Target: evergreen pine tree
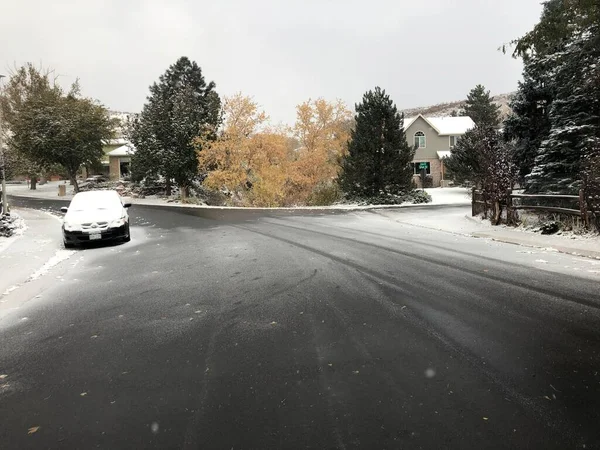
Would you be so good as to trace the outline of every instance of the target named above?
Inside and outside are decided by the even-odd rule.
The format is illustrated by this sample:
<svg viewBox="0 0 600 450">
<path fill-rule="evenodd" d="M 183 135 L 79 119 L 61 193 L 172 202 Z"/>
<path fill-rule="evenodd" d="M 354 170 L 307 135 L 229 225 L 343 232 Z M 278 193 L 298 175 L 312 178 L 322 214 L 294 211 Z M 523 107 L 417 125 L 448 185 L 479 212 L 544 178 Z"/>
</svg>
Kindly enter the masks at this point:
<svg viewBox="0 0 600 450">
<path fill-rule="evenodd" d="M 468 95 L 462 114 L 468 116 L 474 121 L 476 125 L 484 127 L 492 127 L 497 128 L 500 123 L 500 119 L 499 106 L 493 103 L 489 91 L 486 91 L 484 85 L 478 85 L 472 89 Z"/>
<path fill-rule="evenodd" d="M 518 91 L 511 100 L 510 105 L 512 111 L 504 123 L 504 139 L 515 143 L 514 161 L 518 169 L 518 179 L 522 185 L 526 176 L 530 174 L 534 166 L 534 162 L 542 142 L 548 138 L 551 126 L 549 114 L 551 105 L 554 98 L 555 82 L 548 77 L 546 66 L 534 59 L 525 59 L 523 75 L 524 80 L 519 83 Z"/>
<path fill-rule="evenodd" d="M 378 87 L 364 94 L 362 103 L 356 105 L 355 127 L 352 131 L 347 154 L 342 164 L 341 186 L 349 198 L 367 198 L 377 202 L 394 203 L 402 201 L 402 195 L 411 190 L 412 172 L 410 166 L 415 150 L 408 145 L 403 128 L 403 117 L 385 91 Z"/>
<path fill-rule="evenodd" d="M 187 191 L 198 172 L 197 150 L 192 143 L 193 139 L 198 136 L 203 128 L 216 129 L 220 115 L 220 100 L 215 90 L 215 82 L 206 83 L 200 67 L 186 57 L 180 57 L 150 88 L 150 93 L 140 115 L 131 122 L 129 130 L 129 137 L 137 150 L 132 159 L 132 170 L 145 176 L 156 175 L 164 175 L 168 184 L 171 179 L 179 186 L 182 197 L 186 197 Z"/>
<path fill-rule="evenodd" d="M 598 65 L 600 58 L 600 4 L 583 1 L 576 5 L 565 2 L 552 1 L 547 3 L 540 23 L 535 27 L 539 30 L 532 45 L 542 42 L 548 53 L 534 53 L 534 57 L 548 66 L 548 73 L 555 81 L 556 88 L 549 116 L 551 125 L 550 131 L 547 139 L 543 141 L 534 162 L 534 167 L 527 179 L 527 190 L 533 192 L 576 193 L 581 184 L 583 161 L 592 153 L 600 138 L 600 69 Z"/>
</svg>

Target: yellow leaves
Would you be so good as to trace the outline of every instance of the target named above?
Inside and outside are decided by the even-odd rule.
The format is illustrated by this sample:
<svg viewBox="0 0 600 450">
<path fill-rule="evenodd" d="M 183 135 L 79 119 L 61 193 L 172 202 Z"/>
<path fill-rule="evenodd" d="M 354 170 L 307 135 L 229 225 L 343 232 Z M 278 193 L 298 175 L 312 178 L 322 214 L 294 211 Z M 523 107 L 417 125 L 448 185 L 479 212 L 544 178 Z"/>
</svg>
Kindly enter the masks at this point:
<svg viewBox="0 0 600 450">
<path fill-rule="evenodd" d="M 225 99 L 222 112 L 224 119 L 224 124 L 216 140 L 212 139 L 210 130 L 197 138 L 195 142 L 199 151 L 198 156 L 200 170 L 208 175 L 204 182 L 207 187 L 229 192 L 232 203 L 253 206 L 278 206 L 305 204 L 318 185 L 335 181 L 339 170 L 339 163 L 345 153 L 352 123 L 352 114 L 341 101 L 331 103 L 321 99 L 304 103 L 297 107 L 297 122 L 293 130 L 294 137 L 290 136 L 289 130 L 281 127 L 277 129 L 267 128 L 267 116 L 251 98 L 238 94 Z"/>
<path fill-rule="evenodd" d="M 223 107 L 224 121 L 224 130 L 225 134 L 233 138 L 247 137 L 256 132 L 260 126 L 264 125 L 268 118 L 265 112 L 259 110 L 257 103 L 253 101 L 251 97 L 243 96 L 240 92 L 233 96 L 225 98 Z"/>
<path fill-rule="evenodd" d="M 28 435 L 31 435 L 35 433 L 39 430 L 40 426 L 33 426 L 35 427 L 30 427 L 28 430 Z"/>
<path fill-rule="evenodd" d="M 322 99 L 318 100 L 305 102 L 297 107 L 297 121 L 294 128 L 294 133 L 302 145 L 298 150 L 293 172 L 295 176 L 293 181 L 304 195 L 300 199 L 303 203 L 319 184 L 332 181 L 337 177 L 340 167 L 340 162 L 346 153 L 352 122 L 352 114 L 342 101 L 331 103 Z"/>
</svg>

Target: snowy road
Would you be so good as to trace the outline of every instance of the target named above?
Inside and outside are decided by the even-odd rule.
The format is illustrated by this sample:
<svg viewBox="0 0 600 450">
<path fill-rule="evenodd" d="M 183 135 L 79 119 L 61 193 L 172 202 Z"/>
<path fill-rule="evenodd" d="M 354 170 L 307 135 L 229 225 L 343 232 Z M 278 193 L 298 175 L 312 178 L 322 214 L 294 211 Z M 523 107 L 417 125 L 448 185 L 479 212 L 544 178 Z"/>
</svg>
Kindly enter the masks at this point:
<svg viewBox="0 0 600 450">
<path fill-rule="evenodd" d="M 359 212 L 330 214 L 315 212 L 194 211 L 194 215 L 141 206 L 132 208 L 132 243 L 81 250 L 43 276 L 61 276 L 61 281 L 34 298 L 22 298 L 18 290 L 6 297 L 14 308 L 0 318 L 0 448 L 109 448 L 262 449 L 273 448 L 358 449 L 464 449 L 533 449 L 598 448 L 600 444 L 600 262 L 458 235 L 400 222 L 402 213 Z M 412 209 L 410 214 L 438 215 L 443 220 L 442 209 Z"/>
</svg>

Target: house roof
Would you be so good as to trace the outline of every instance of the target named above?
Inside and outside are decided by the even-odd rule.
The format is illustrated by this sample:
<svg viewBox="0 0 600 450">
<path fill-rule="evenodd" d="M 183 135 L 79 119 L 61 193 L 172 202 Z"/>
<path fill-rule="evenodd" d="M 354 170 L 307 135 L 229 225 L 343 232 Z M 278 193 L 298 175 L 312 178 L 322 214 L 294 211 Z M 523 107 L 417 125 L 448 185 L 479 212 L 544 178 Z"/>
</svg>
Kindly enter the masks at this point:
<svg viewBox="0 0 600 450">
<path fill-rule="evenodd" d="M 438 151 L 436 152 L 439 159 L 441 159 L 446 158 L 451 156 L 451 151 L 449 150 L 444 150 L 442 151 Z"/>
<path fill-rule="evenodd" d="M 105 141 L 104 140 L 104 145 L 124 145 L 128 143 L 127 139 L 123 138 L 112 138 L 114 139 L 109 139 Z"/>
<path fill-rule="evenodd" d="M 107 153 L 107 156 L 130 156 L 134 154 L 135 152 L 135 146 L 134 148 L 132 144 L 127 144 L 119 147 Z"/>
<path fill-rule="evenodd" d="M 451 117 L 426 117 L 420 115 L 410 118 L 405 118 L 404 123 L 404 130 L 407 130 L 419 117 L 426 121 L 439 135 L 462 135 L 467 131 L 475 127 L 475 124 L 471 118 L 467 116 Z"/>
</svg>

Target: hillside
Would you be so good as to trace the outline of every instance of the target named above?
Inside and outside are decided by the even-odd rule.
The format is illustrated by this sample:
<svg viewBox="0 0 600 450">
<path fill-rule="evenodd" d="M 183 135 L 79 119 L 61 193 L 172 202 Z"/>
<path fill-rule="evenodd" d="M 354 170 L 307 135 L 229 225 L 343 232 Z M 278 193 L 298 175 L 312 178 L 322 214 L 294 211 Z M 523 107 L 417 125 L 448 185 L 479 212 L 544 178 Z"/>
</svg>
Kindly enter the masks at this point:
<svg viewBox="0 0 600 450">
<path fill-rule="evenodd" d="M 412 108 L 406 109 L 402 111 L 406 117 L 413 117 L 419 114 L 426 116 L 433 116 L 444 117 L 451 116 L 454 111 L 459 112 L 464 106 L 465 100 L 437 104 L 436 105 Z M 507 94 L 502 94 L 492 97 L 495 104 L 499 105 L 502 118 L 505 118 L 510 112 L 509 103 L 514 93 L 505 93 Z"/>
</svg>

